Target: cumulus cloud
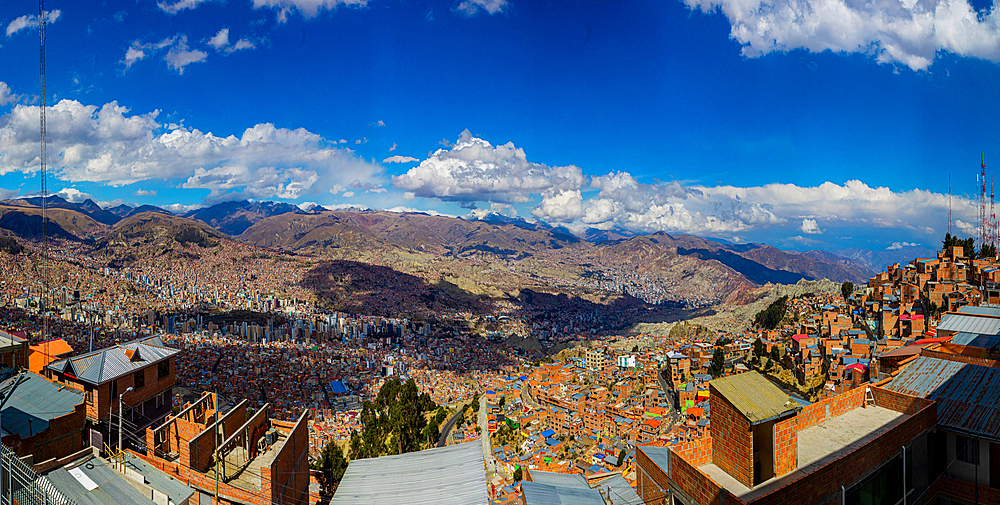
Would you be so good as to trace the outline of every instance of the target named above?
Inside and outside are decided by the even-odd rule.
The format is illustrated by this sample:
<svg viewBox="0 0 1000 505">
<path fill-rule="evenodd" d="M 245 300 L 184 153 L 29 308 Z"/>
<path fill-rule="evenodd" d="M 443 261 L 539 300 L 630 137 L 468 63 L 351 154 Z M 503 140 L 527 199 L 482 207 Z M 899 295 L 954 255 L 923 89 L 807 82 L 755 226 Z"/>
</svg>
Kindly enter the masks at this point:
<svg viewBox="0 0 1000 505">
<path fill-rule="evenodd" d="M 295 198 L 337 184 L 376 188 L 382 183 L 381 166 L 359 159 L 350 149 L 337 148 L 321 137 L 304 129 L 285 129 L 266 123 L 247 128 L 240 136 L 221 137 L 184 126 L 168 131 L 156 121 L 159 110 L 137 115 L 114 102 L 98 107 L 71 100 L 62 100 L 47 110 L 50 153 L 49 163 L 54 175 L 69 182 L 90 181 L 119 186 L 147 180 L 182 179 L 182 188 L 210 190 L 209 199 L 221 199 L 234 194 L 241 198 Z M 39 111 L 37 106 L 18 105 L 0 118 L 0 175 L 11 172 L 34 173 L 39 167 L 37 144 Z"/>
<path fill-rule="evenodd" d="M 157 194 L 158 193 L 154 190 L 144 190 L 140 188 L 135 191 L 134 195 L 139 196 L 156 196 Z"/>
<path fill-rule="evenodd" d="M 88 199 L 92 199 L 92 195 L 80 191 L 72 187 L 68 187 L 51 194 L 60 197 L 71 203 L 82 203 Z"/>
<path fill-rule="evenodd" d="M 813 52 L 861 53 L 873 56 L 880 63 L 898 63 L 916 70 L 924 70 L 931 65 L 939 50 L 1000 63 L 1000 10 L 995 2 L 988 11 L 977 12 L 967 0 L 878 0 L 870 2 L 851 0 L 682 0 L 691 9 L 709 13 L 722 12 L 731 24 L 730 38 L 741 43 L 743 56 L 755 57 L 773 52 L 803 49 Z"/>
<path fill-rule="evenodd" d="M 162 205 L 159 207 L 165 210 L 174 214 L 183 214 L 191 211 L 200 209 L 205 207 L 207 205 L 201 204 L 189 204 L 173 203 L 175 204 Z"/>
<path fill-rule="evenodd" d="M 973 235 L 977 231 L 975 226 L 971 223 L 956 219 L 954 223 L 957 229 L 963 233 L 969 235 Z"/>
<path fill-rule="evenodd" d="M 532 193 L 539 193 L 547 189 L 564 190 L 580 189 L 584 181 L 582 171 L 576 166 L 553 167 L 528 161 L 524 150 L 516 147 L 511 143 L 495 147 L 485 140 L 475 137 L 467 130 L 461 134 L 457 143 L 447 150 L 439 149 L 428 158 L 402 175 L 393 177 L 394 186 L 419 196 L 459 202 L 494 201 L 505 203 L 528 202 Z"/>
<path fill-rule="evenodd" d="M 4 82 L 0 81 L 0 106 L 5 106 L 18 100 L 18 95 L 13 94 L 9 86 Z"/>
<path fill-rule="evenodd" d="M 921 245 L 917 243 L 903 242 L 894 242 L 885 250 L 896 250 L 901 249 L 904 247 L 916 247 Z"/>
<path fill-rule="evenodd" d="M 502 12 L 507 8 L 509 4 L 507 0 L 462 0 L 454 10 L 468 16 L 472 16 L 480 12 L 485 12 L 491 15 Z"/>
<path fill-rule="evenodd" d="M 305 18 L 313 18 L 317 16 L 320 10 L 333 10 L 341 6 L 354 7 L 363 7 L 367 6 L 368 0 L 253 0 L 254 9 L 267 8 L 275 9 L 277 12 L 276 16 L 279 23 L 283 23 L 287 21 L 287 16 L 291 13 L 297 11 L 301 13 Z"/>
<path fill-rule="evenodd" d="M 398 155 L 394 155 L 383 160 L 383 163 L 409 163 L 419 161 L 417 158 L 410 157 Z"/>
<path fill-rule="evenodd" d="M 390 146 L 389 152 L 391 152 L 397 149 L 397 143 L 394 142 L 392 146 L 391 148 Z"/>
<path fill-rule="evenodd" d="M 6 35 L 9 37 L 24 29 L 37 29 L 39 24 L 38 15 L 32 14 L 21 16 L 10 22 L 6 30 Z M 61 10 L 56 9 L 48 12 L 46 16 L 46 24 L 54 23 L 61 18 Z"/>
<path fill-rule="evenodd" d="M 815 219 L 803 219 L 801 225 L 799 229 L 806 234 L 822 234 L 822 229 L 821 231 Z"/>
</svg>

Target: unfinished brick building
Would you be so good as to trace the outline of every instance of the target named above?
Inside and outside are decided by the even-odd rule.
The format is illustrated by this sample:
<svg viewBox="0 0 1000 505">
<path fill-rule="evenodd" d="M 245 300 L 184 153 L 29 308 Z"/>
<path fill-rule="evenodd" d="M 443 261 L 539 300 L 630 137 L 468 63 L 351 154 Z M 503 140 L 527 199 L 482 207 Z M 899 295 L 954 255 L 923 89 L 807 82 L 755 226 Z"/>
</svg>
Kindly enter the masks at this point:
<svg viewBox="0 0 1000 505">
<path fill-rule="evenodd" d="M 905 496 L 917 496 L 929 487 L 927 468 L 927 436 L 937 423 L 937 412 L 932 401 L 872 386 L 858 388 L 813 404 L 801 405 L 757 373 L 751 372 L 710 382 L 710 400 L 712 412 L 711 436 L 668 447 L 637 447 L 638 491 L 644 503 L 699 504 L 772 504 L 895 503 Z"/>
<path fill-rule="evenodd" d="M 307 415 L 303 414 L 296 422 L 286 422 L 270 419 L 271 407 L 267 404 L 251 413 L 245 400 L 224 414 L 219 412 L 217 395 L 206 392 L 198 401 L 185 406 L 177 415 L 168 417 L 160 427 L 146 429 L 146 454 L 140 455 L 143 459 L 202 492 L 214 495 L 217 476 L 220 500 L 227 503 L 255 505 L 266 504 L 292 505 L 307 504 L 309 499 L 308 438 Z M 218 449 L 218 465 L 214 458 Z"/>
</svg>

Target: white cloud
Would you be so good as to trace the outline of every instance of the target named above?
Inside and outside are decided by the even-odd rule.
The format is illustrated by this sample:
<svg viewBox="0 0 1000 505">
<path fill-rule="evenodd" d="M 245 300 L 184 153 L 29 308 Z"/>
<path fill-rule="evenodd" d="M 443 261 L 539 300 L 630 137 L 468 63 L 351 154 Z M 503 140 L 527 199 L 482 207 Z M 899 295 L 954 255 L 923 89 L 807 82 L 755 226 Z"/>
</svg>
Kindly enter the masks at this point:
<svg viewBox="0 0 1000 505">
<path fill-rule="evenodd" d="M 382 120 L 378 120 L 375 124 L 375 126 L 380 127 L 384 127 L 385 125 L 384 121 Z"/>
<path fill-rule="evenodd" d="M 318 207 L 322 208 L 320 205 L 314 202 L 303 202 L 297 205 L 297 206 L 300 210 L 307 211 L 307 212 L 313 209 Z"/>
<path fill-rule="evenodd" d="M 353 191 L 345 191 L 342 195 L 343 198 L 350 198 L 356 195 L 355 194 Z"/>
<path fill-rule="evenodd" d="M 234 44 L 230 44 L 229 37 L 229 28 L 221 28 L 217 34 L 205 41 L 207 45 L 211 46 L 218 52 L 225 54 L 230 54 L 237 51 L 257 48 L 256 43 L 246 38 L 242 38 Z"/>
<path fill-rule="evenodd" d="M 156 121 L 159 111 L 142 114 L 129 114 L 129 110 L 114 102 L 98 107 L 71 100 L 62 100 L 48 109 L 49 164 L 54 176 L 70 182 L 90 181 L 119 186 L 147 180 L 181 179 L 183 188 L 210 189 L 209 199 L 221 199 L 234 194 L 243 198 L 296 198 L 335 185 L 370 188 L 379 187 L 383 182 L 380 166 L 360 159 L 349 149 L 331 147 L 325 139 L 304 129 L 284 129 L 265 123 L 248 128 L 239 136 L 221 137 L 186 126 L 168 131 Z M 37 147 L 39 110 L 37 106 L 18 105 L 0 117 L 0 175 L 11 172 L 34 173 L 39 167 Z"/>
<path fill-rule="evenodd" d="M 9 37 L 22 30 L 27 29 L 37 29 L 39 24 L 38 15 L 34 14 L 28 14 L 17 18 L 7 25 L 6 34 Z M 48 12 L 46 18 L 46 24 L 50 24 L 55 22 L 61 18 L 61 10 L 56 9 Z"/>
<path fill-rule="evenodd" d="M 584 215 L 582 204 L 582 195 L 580 189 L 572 190 L 557 190 L 553 188 L 548 188 L 542 192 L 543 197 L 542 201 L 536 208 L 532 210 L 532 215 L 548 221 L 563 222 L 570 222 L 580 218 Z"/>
<path fill-rule="evenodd" d="M 306 18 L 312 18 L 318 15 L 320 10 L 333 10 L 341 6 L 354 7 L 363 7 L 367 6 L 368 0 L 253 0 L 253 5 L 255 9 L 266 8 L 271 8 L 277 10 L 277 19 L 279 23 L 283 23 L 287 21 L 287 16 L 294 11 L 298 11 Z"/>
<path fill-rule="evenodd" d="M 397 143 L 394 142 L 392 146 L 389 150 L 389 152 L 391 152 L 397 149 Z"/>
<path fill-rule="evenodd" d="M 187 35 L 180 35 L 177 39 L 176 43 L 170 48 L 164 58 L 168 65 L 182 75 L 185 67 L 190 64 L 203 61 L 207 58 L 207 53 L 200 50 L 192 50 L 187 47 Z"/>
<path fill-rule="evenodd" d="M 135 191 L 134 195 L 139 196 L 156 196 L 157 194 L 158 193 L 154 190 L 144 190 L 140 188 Z"/>
<path fill-rule="evenodd" d="M 449 201 L 495 201 L 504 203 L 525 202 L 530 201 L 530 195 L 551 188 L 562 190 L 580 189 L 584 181 L 581 170 L 576 166 L 553 167 L 528 161 L 524 151 L 510 143 L 495 147 L 485 140 L 474 137 L 466 130 L 461 135 L 457 143 L 450 150 L 439 149 L 428 158 L 402 175 L 392 177 L 396 187 L 423 197 L 431 197 Z"/>
<path fill-rule="evenodd" d="M 1000 63 L 1000 12 L 995 1 L 989 11 L 976 12 L 967 0 L 878 0 L 867 2 L 855 0 L 682 0 L 689 8 L 709 13 L 722 12 L 731 24 L 730 38 L 740 43 L 745 57 L 756 57 L 773 52 L 784 52 L 802 48 L 812 52 L 860 53 L 874 56 L 879 63 L 900 63 L 914 70 L 924 70 L 930 66 L 939 50 Z"/>
<path fill-rule="evenodd" d="M 398 155 L 396 155 L 384 159 L 382 163 L 408 163 L 420 161 L 416 158 Z"/>
<path fill-rule="evenodd" d="M 15 189 L 10 189 L 0 188 L 0 200 L 6 200 L 14 198 L 19 194 L 19 190 Z"/>
<path fill-rule="evenodd" d="M 822 234 L 822 229 L 821 231 L 815 219 L 804 218 L 799 229 L 806 234 Z"/>
<path fill-rule="evenodd" d="M 0 80 L 0 106 L 5 106 L 9 104 L 17 101 L 19 97 L 11 92 L 10 87 L 4 82 Z"/>
<path fill-rule="evenodd" d="M 894 242 L 885 250 L 896 250 L 901 249 L 904 247 L 916 247 L 921 245 L 917 243 L 903 242 Z"/>
<path fill-rule="evenodd" d="M 496 14 L 505 10 L 509 4 L 507 0 L 462 0 L 455 10 L 468 16 L 474 15 L 481 11 L 485 12 L 491 15 Z"/>
<path fill-rule="evenodd" d="M 422 213 L 434 216 L 449 217 L 458 217 L 454 215 L 442 213 L 438 211 L 434 210 L 425 210 L 402 206 L 398 206 L 384 210 L 391 212 L 402 213 Z"/>
<path fill-rule="evenodd" d="M 181 214 L 206 207 L 206 205 L 200 204 L 189 204 L 173 203 L 175 204 L 161 205 L 159 207 L 170 212 L 174 214 Z"/>
<path fill-rule="evenodd" d="M 165 1 L 158 1 L 157 4 L 158 8 L 168 14 L 172 15 L 176 14 L 185 9 L 194 9 L 208 0 L 177 0 L 172 3 Z"/>
<path fill-rule="evenodd" d="M 221 28 L 217 34 L 209 39 L 207 43 L 218 51 L 220 51 L 229 45 L 229 28 Z"/>
<path fill-rule="evenodd" d="M 72 203 L 80 203 L 93 198 L 90 194 L 84 193 L 72 187 L 68 187 L 52 194 L 58 196 Z"/>
<path fill-rule="evenodd" d="M 183 74 L 185 68 L 188 64 L 204 61 L 208 55 L 205 51 L 190 49 L 187 44 L 188 40 L 186 34 L 181 34 L 165 38 L 157 42 L 151 43 L 142 43 L 137 40 L 132 42 L 127 50 L 122 62 L 127 70 L 135 63 L 159 52 L 166 49 L 167 51 L 163 58 L 170 68 L 176 70 L 179 74 Z"/>
<path fill-rule="evenodd" d="M 971 223 L 957 219 L 953 221 L 957 229 L 963 233 L 969 235 L 974 235 L 977 230 L 975 226 Z"/>
</svg>

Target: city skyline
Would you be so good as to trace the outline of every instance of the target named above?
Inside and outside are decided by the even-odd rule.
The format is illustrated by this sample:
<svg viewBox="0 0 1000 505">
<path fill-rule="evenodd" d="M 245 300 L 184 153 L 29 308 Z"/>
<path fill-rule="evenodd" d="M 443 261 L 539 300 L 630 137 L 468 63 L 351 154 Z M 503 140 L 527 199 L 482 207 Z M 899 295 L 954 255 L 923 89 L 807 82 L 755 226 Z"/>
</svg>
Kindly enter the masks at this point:
<svg viewBox="0 0 1000 505">
<path fill-rule="evenodd" d="M 988 84 L 1000 78 L 1000 15 L 994 7 L 963 1 L 859 7 L 832 1 L 856 22 L 844 29 L 816 2 L 778 2 L 783 6 L 804 6 L 796 17 L 724 2 L 645 2 L 627 7 L 579 3 L 573 9 L 502 0 L 420 3 L 321 0 L 181 1 L 121 5 L 48 3 L 47 70 L 50 189 L 73 201 L 91 196 L 103 204 L 153 204 L 175 211 L 231 199 L 273 200 L 340 208 L 355 206 L 461 215 L 494 211 L 582 231 L 589 227 L 692 234 L 734 241 L 766 242 L 788 249 L 890 249 L 914 245 L 935 249 L 947 228 L 949 174 L 953 193 L 953 232 L 972 237 L 978 215 L 974 192 L 981 152 L 990 175 L 999 135 L 1000 90 Z M 36 192 L 38 139 L 37 13 L 28 1 L 0 6 L 0 62 L 9 70 L 0 79 L 0 197 L 9 198 Z"/>
</svg>

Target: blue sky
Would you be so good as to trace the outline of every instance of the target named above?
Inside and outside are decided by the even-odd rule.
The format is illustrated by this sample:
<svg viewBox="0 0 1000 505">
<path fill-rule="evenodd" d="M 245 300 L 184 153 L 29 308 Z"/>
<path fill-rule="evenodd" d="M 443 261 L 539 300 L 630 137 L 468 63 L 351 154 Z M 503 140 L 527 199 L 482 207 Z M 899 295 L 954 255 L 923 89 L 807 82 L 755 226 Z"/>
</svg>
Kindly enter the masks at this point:
<svg viewBox="0 0 1000 505">
<path fill-rule="evenodd" d="M 850 0 L 710 0 L 558 3 L 505 0 L 400 1 L 396 0 L 142 0 L 125 2 L 47 2 L 47 76 L 50 188 L 73 200 L 90 196 L 103 204 L 154 204 L 177 210 L 239 198 L 421 210 L 460 216 L 490 210 L 563 225 L 575 231 L 618 228 L 644 233 L 658 230 L 772 244 L 786 249 L 894 248 L 911 243 L 934 248 L 947 228 L 948 174 L 955 192 L 955 230 L 969 234 L 977 211 L 971 201 L 982 151 L 990 172 L 1000 161 L 1000 9 L 978 0 L 881 0 L 860 5 Z M 10 0 L 0 9 L 0 186 L 4 198 L 37 191 L 38 41 L 36 3 Z"/>
</svg>

